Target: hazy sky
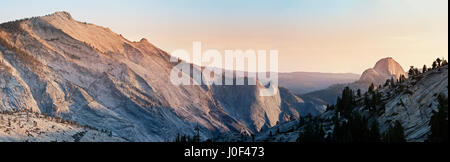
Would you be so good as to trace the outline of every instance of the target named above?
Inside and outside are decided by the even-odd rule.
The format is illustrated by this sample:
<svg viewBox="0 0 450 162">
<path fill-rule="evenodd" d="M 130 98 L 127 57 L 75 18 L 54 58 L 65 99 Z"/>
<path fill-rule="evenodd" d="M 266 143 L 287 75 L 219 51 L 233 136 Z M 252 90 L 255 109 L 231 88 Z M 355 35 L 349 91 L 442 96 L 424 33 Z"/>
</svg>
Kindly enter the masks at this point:
<svg viewBox="0 0 450 162">
<path fill-rule="evenodd" d="M 69 11 L 76 20 L 88 22 L 107 27 L 131 40 L 138 40 L 144 37 L 159 47 L 169 52 L 178 49 L 184 49 L 191 50 L 193 41 L 201 41 L 205 49 L 213 48 L 221 50 L 230 49 L 275 49 L 280 51 L 279 68 L 282 72 L 301 71 L 328 72 L 344 72 L 361 73 L 366 69 L 373 66 L 377 60 L 386 57 L 394 57 L 405 69 L 411 65 L 422 67 L 424 63 L 430 64 L 436 57 L 448 56 L 448 0 L 442 0 L 41 0 L 37 1 L 27 0 L 10 0 L 0 2 L 0 22 L 34 16 L 44 15 L 58 11 Z"/>
</svg>

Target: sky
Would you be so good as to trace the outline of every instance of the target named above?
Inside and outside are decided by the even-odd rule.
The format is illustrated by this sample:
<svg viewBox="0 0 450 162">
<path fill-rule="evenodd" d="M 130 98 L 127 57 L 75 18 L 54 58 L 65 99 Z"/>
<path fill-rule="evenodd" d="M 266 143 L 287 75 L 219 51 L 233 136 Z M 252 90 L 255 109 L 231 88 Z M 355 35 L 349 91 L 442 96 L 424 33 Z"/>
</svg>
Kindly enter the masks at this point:
<svg viewBox="0 0 450 162">
<path fill-rule="evenodd" d="M 58 11 L 67 11 L 78 21 L 87 22 L 107 27 L 134 42 L 144 38 L 169 53 L 177 49 L 192 50 L 192 42 L 201 40 L 204 50 L 217 49 L 222 52 L 229 49 L 279 50 L 279 72 L 305 71 L 312 72 L 353 73 L 360 74 L 366 69 L 374 66 L 377 60 L 387 57 L 392 57 L 396 60 L 407 70 L 410 65 L 421 67 L 425 64 L 429 64 L 438 57 L 448 57 L 448 0 L 442 0 L 42 0 L 38 1 L 26 0 L 4 0 L 0 6 L 0 22 L 4 22 L 28 17 L 45 15 Z"/>
</svg>

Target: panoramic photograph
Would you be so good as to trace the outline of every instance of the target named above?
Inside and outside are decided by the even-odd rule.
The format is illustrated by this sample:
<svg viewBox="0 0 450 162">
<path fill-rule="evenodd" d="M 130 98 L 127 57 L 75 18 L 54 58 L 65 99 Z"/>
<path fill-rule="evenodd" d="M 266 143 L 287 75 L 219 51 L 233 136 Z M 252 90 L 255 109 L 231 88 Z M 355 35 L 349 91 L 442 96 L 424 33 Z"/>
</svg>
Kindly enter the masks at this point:
<svg viewBox="0 0 450 162">
<path fill-rule="evenodd" d="M 2 1 L 0 8 L 0 142 L 12 143 L 66 143 L 79 142 L 136 143 L 263 143 L 448 143 L 448 0 L 282 0 L 278 1 L 264 0 L 97 0 L 46 0 L 38 1 Z M 215 150 L 199 150 L 190 145 L 185 148 L 184 156 L 217 156 Z M 251 156 L 264 156 L 264 148 L 256 144 Z"/>
</svg>

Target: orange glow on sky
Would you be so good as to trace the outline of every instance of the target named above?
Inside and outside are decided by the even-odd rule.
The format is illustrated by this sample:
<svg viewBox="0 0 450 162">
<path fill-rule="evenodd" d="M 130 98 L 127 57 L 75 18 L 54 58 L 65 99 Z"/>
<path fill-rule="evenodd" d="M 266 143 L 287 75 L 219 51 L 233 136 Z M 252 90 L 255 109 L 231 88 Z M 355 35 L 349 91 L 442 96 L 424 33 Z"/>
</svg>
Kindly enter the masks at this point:
<svg viewBox="0 0 450 162">
<path fill-rule="evenodd" d="M 361 74 L 364 70 L 371 67 L 381 58 L 392 57 L 406 69 L 412 65 L 421 67 L 425 64 L 429 64 L 438 57 L 448 57 L 448 0 L 320 0 L 283 0 L 278 3 L 268 0 L 254 0 L 240 1 L 236 0 L 218 1 L 197 0 L 193 1 L 177 0 L 169 2 L 160 0 L 143 1 L 139 0 L 124 1 L 118 0 L 99 0 L 91 3 L 97 3 L 105 7 L 99 8 L 94 4 L 87 6 L 81 5 L 89 1 L 58 2 L 53 0 L 46 0 L 25 6 L 17 4 L 3 4 L 0 8 L 0 22 L 26 17 L 46 14 L 61 10 L 69 11 L 75 19 L 108 27 L 129 39 L 136 41 L 144 37 L 157 46 L 169 52 L 179 49 L 192 50 L 192 41 L 202 41 L 204 49 L 253 49 L 280 50 L 279 70 L 283 72 L 303 71 L 344 73 L 348 72 Z M 22 7 L 34 7 L 28 11 Z M 21 10 L 15 11 L 14 8 L 21 6 Z M 41 5 L 46 2 L 53 5 Z"/>
</svg>

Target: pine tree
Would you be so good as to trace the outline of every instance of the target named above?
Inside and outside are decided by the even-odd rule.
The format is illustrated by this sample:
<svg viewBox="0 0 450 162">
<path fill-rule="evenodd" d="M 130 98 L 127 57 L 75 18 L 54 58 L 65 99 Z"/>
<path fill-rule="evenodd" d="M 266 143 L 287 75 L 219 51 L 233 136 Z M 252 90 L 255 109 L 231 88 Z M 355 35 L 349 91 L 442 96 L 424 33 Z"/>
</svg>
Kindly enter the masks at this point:
<svg viewBox="0 0 450 162">
<path fill-rule="evenodd" d="M 364 105 L 365 105 L 368 110 L 370 106 L 370 101 L 368 93 L 365 93 L 364 100 Z"/>
<path fill-rule="evenodd" d="M 390 85 L 392 89 L 395 85 L 395 81 L 393 77 L 391 77 L 391 82 Z"/>
<path fill-rule="evenodd" d="M 314 122 L 306 125 L 302 132 L 299 133 L 299 137 L 297 138 L 297 142 L 305 143 L 306 142 L 325 142 L 324 135 L 325 137 L 325 132 L 324 132 L 322 127 L 318 124 Z"/>
<path fill-rule="evenodd" d="M 448 61 L 444 59 L 442 62 L 442 66 L 448 65 Z"/>
<path fill-rule="evenodd" d="M 438 65 L 436 66 L 440 67 L 441 65 L 442 60 L 439 58 L 437 58 L 436 61 Z"/>
<path fill-rule="evenodd" d="M 342 112 L 343 115 L 346 116 L 350 115 L 351 112 L 354 104 L 355 103 L 354 94 L 353 90 L 348 87 L 345 87 L 343 91 L 341 97 L 338 97 L 336 106 L 338 112 Z"/>
<path fill-rule="evenodd" d="M 404 134 L 404 129 L 400 122 L 399 121 L 395 121 L 394 124 L 394 126 L 391 125 L 388 130 L 384 136 L 383 140 L 384 142 L 393 143 L 397 143 L 406 142 L 406 140 Z"/>
<path fill-rule="evenodd" d="M 374 83 L 370 83 L 372 84 L 369 86 L 368 92 L 370 93 L 374 92 L 375 88 L 375 87 Z"/>
<path fill-rule="evenodd" d="M 197 123 L 196 127 L 193 129 L 197 132 L 196 133 L 192 138 L 192 142 L 200 142 L 200 127 L 198 123 Z"/>
<path fill-rule="evenodd" d="M 401 77 L 399 79 L 401 84 L 402 83 L 406 81 L 406 79 L 405 74 L 404 76 L 403 74 L 399 76 Z"/>
<path fill-rule="evenodd" d="M 417 74 L 415 74 L 414 66 L 410 66 L 410 68 L 408 74 L 409 76 L 413 76 Z"/>
<path fill-rule="evenodd" d="M 422 73 L 426 73 L 428 68 L 427 67 L 425 64 L 422 69 Z"/>
<path fill-rule="evenodd" d="M 419 75 L 420 73 L 419 69 L 417 68 L 415 68 L 414 71 L 415 75 Z"/>
<path fill-rule="evenodd" d="M 438 100 L 439 104 L 439 108 L 438 112 L 434 112 L 432 117 L 431 117 L 429 125 L 430 125 L 431 133 L 429 137 L 429 141 L 432 142 L 448 142 L 448 98 L 443 95 L 439 95 Z"/>
<path fill-rule="evenodd" d="M 305 119 L 302 117 L 301 116 L 298 124 L 298 126 L 299 128 L 303 126 L 305 123 Z"/>
<path fill-rule="evenodd" d="M 389 79 L 387 80 L 386 80 L 385 84 L 382 86 L 386 87 L 390 86 L 390 79 Z"/>
<path fill-rule="evenodd" d="M 175 142 L 178 142 L 176 143 L 180 142 L 180 135 L 181 134 L 177 133 L 177 138 L 176 136 Z"/>
<path fill-rule="evenodd" d="M 371 95 L 371 99 L 370 97 L 368 108 L 369 106 L 369 111 L 372 112 L 374 111 L 377 103 L 376 95 L 377 94 L 373 93 Z"/>
<path fill-rule="evenodd" d="M 370 128 L 369 137 L 369 141 L 372 142 L 380 142 L 381 140 L 380 132 L 379 130 L 379 126 L 377 121 L 374 121 L 371 126 Z"/>
</svg>

